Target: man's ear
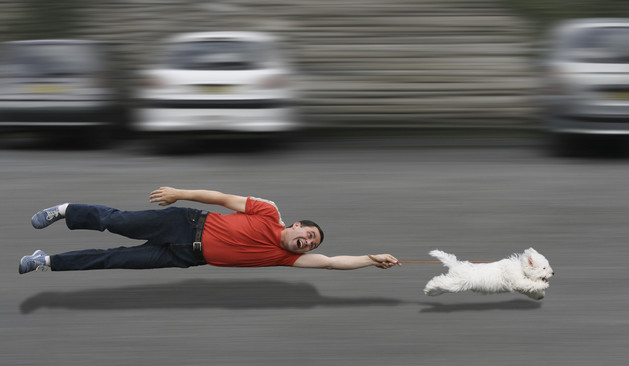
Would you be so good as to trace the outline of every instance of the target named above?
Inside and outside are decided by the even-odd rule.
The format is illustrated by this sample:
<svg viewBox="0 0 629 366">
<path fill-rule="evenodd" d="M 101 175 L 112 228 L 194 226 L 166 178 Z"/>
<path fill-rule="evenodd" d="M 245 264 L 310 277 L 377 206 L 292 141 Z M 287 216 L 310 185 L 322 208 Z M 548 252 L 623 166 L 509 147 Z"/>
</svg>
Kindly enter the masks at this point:
<svg viewBox="0 0 629 366">
<path fill-rule="evenodd" d="M 297 228 L 301 226 L 300 222 L 296 222 L 290 227 Z"/>
</svg>

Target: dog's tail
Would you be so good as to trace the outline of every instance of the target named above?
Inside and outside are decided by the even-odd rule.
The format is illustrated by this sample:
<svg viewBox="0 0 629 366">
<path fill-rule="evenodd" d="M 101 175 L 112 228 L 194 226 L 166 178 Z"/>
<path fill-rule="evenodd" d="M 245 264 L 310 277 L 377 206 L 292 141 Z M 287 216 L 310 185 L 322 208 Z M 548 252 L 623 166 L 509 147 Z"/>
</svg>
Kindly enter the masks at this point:
<svg viewBox="0 0 629 366">
<path fill-rule="evenodd" d="M 447 267 L 451 267 L 455 265 L 458 261 L 456 256 L 452 254 L 447 253 L 440 250 L 432 250 L 429 254 L 434 257 L 438 259 Z"/>
</svg>

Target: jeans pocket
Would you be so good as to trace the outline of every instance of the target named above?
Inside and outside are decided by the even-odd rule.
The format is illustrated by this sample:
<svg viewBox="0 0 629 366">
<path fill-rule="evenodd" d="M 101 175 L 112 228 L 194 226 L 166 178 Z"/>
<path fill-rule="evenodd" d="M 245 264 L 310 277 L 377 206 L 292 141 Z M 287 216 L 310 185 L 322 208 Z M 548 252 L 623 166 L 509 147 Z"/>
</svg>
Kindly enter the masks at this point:
<svg viewBox="0 0 629 366">
<path fill-rule="evenodd" d="M 200 214 L 200 210 L 195 209 L 191 208 L 186 208 L 186 217 L 188 221 L 188 223 L 192 225 L 196 225 L 198 222 Z"/>
</svg>

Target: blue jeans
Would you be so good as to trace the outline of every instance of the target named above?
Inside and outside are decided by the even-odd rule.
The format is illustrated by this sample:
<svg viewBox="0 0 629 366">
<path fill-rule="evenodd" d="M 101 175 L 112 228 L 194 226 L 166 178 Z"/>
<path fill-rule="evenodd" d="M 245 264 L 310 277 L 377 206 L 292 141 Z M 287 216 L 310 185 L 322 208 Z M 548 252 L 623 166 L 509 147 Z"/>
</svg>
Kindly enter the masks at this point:
<svg viewBox="0 0 629 366">
<path fill-rule="evenodd" d="M 199 221 L 202 210 L 174 207 L 158 210 L 132 211 L 123 211 L 99 205 L 70 204 L 66 211 L 65 221 L 69 229 L 74 230 L 81 229 L 107 231 L 133 239 L 146 240 L 143 245 L 131 247 L 121 247 L 103 250 L 93 249 L 74 251 L 50 256 L 52 271 L 62 271 L 123 268 L 128 269 L 142 269 L 176 267 L 185 268 L 207 263 L 195 255 L 192 244 L 195 240 L 195 235 L 198 228 L 202 229 L 203 223 Z"/>
</svg>

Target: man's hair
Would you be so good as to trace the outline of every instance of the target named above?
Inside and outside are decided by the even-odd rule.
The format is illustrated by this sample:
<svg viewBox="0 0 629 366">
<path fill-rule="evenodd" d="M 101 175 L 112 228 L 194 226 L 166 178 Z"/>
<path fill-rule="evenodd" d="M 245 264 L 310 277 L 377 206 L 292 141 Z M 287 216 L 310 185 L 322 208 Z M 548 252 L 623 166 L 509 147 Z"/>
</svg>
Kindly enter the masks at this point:
<svg viewBox="0 0 629 366">
<path fill-rule="evenodd" d="M 315 227 L 319 230 L 321 239 L 319 245 L 323 242 L 324 238 L 324 233 L 318 224 L 310 220 L 299 220 L 301 221 L 297 221 L 301 224 L 301 226 L 311 227 Z"/>
</svg>

